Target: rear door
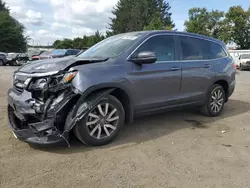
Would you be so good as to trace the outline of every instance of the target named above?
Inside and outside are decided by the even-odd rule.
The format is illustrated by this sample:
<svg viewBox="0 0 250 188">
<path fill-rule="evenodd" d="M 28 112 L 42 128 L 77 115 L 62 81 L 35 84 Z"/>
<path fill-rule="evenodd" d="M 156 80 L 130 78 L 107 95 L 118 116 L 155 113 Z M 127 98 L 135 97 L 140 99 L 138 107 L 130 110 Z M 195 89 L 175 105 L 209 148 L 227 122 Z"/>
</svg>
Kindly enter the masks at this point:
<svg viewBox="0 0 250 188">
<path fill-rule="evenodd" d="M 199 102 L 203 101 L 209 87 L 215 76 L 213 65 L 217 62 L 216 58 L 213 58 L 211 52 L 211 42 L 207 40 L 202 39 L 188 36 L 178 36 L 178 42 L 179 40 L 181 54 L 180 61 L 180 65 L 182 73 L 182 77 L 180 94 L 183 96 L 181 102 L 188 103 Z"/>
<path fill-rule="evenodd" d="M 135 94 L 137 95 L 138 101 L 136 101 L 138 109 L 143 111 L 158 108 L 165 107 L 169 105 L 174 105 L 176 100 L 179 96 L 180 87 L 181 79 L 181 72 L 179 64 L 177 60 L 177 55 L 176 51 L 175 38 L 173 35 L 156 35 L 151 37 L 144 42 L 131 56 L 137 56 L 141 52 L 150 51 L 155 53 L 157 57 L 157 61 L 152 64 L 140 64 L 142 65 L 133 64 L 133 70 L 130 74 L 130 79 L 135 85 Z"/>
</svg>

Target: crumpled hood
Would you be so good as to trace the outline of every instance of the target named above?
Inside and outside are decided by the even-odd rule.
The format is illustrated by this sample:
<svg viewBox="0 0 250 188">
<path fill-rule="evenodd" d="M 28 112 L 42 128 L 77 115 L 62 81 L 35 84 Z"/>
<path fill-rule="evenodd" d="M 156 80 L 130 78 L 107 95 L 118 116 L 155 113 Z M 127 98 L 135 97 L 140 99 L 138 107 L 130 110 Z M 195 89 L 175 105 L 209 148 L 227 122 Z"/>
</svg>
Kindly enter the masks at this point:
<svg viewBox="0 0 250 188">
<path fill-rule="evenodd" d="M 41 60 L 39 60 L 28 63 L 24 65 L 17 70 L 18 72 L 33 73 L 42 73 L 56 71 L 61 71 L 67 69 L 72 66 L 77 65 L 92 63 L 103 62 L 107 60 L 109 58 L 81 58 L 73 56 L 74 57 L 70 56 L 68 57 L 60 58 Z"/>
</svg>

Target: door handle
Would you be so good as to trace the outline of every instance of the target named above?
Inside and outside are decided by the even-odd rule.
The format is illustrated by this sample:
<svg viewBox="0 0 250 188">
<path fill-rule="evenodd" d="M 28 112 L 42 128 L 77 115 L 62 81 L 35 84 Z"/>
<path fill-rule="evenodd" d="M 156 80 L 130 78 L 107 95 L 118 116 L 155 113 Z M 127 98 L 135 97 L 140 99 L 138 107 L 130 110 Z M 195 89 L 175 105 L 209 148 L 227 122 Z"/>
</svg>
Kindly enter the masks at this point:
<svg viewBox="0 0 250 188">
<path fill-rule="evenodd" d="M 212 66 L 210 64 L 206 64 L 205 63 L 204 68 L 210 68 Z"/>
<path fill-rule="evenodd" d="M 181 69 L 178 67 L 173 67 L 172 66 L 171 71 L 177 71 Z"/>
</svg>

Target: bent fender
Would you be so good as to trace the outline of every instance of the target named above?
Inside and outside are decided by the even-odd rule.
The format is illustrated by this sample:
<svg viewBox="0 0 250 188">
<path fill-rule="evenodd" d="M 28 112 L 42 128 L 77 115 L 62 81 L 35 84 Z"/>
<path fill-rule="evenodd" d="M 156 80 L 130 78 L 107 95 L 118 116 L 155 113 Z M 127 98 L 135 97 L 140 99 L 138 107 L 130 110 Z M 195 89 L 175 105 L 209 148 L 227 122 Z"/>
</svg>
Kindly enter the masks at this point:
<svg viewBox="0 0 250 188">
<path fill-rule="evenodd" d="M 101 91 L 90 97 L 85 98 L 87 97 L 83 95 L 82 95 L 75 106 L 73 110 L 72 117 L 71 121 L 65 125 L 63 134 L 70 131 L 75 125 L 78 121 L 79 121 L 95 107 L 100 101 L 102 99 L 107 96 L 116 89 L 113 88 L 112 89 L 108 89 L 103 91 Z"/>
</svg>

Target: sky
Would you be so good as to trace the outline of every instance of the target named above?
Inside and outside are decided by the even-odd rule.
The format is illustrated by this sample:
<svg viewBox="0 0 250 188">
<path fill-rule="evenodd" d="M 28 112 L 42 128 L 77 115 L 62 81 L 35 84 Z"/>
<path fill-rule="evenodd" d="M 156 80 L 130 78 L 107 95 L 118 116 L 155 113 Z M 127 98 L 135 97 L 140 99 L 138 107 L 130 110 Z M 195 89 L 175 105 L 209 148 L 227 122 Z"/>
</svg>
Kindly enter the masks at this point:
<svg viewBox="0 0 250 188">
<path fill-rule="evenodd" d="M 43 45 L 53 44 L 54 41 L 58 39 L 82 37 L 84 35 L 89 35 L 94 34 L 97 29 L 104 34 L 110 20 L 111 15 L 112 17 L 111 10 L 119 0 L 4 0 L 11 11 L 9 13 L 25 26 L 25 36 L 29 36 L 31 39 L 28 44 Z M 168 0 L 171 6 L 172 18 L 176 25 L 176 29 L 182 32 L 185 28 L 184 25 L 184 21 L 188 19 L 188 10 L 193 7 L 205 7 L 209 10 L 216 9 L 223 11 L 227 11 L 231 6 L 240 5 L 246 10 L 250 5 L 249 0 L 172 0 Z"/>
</svg>

